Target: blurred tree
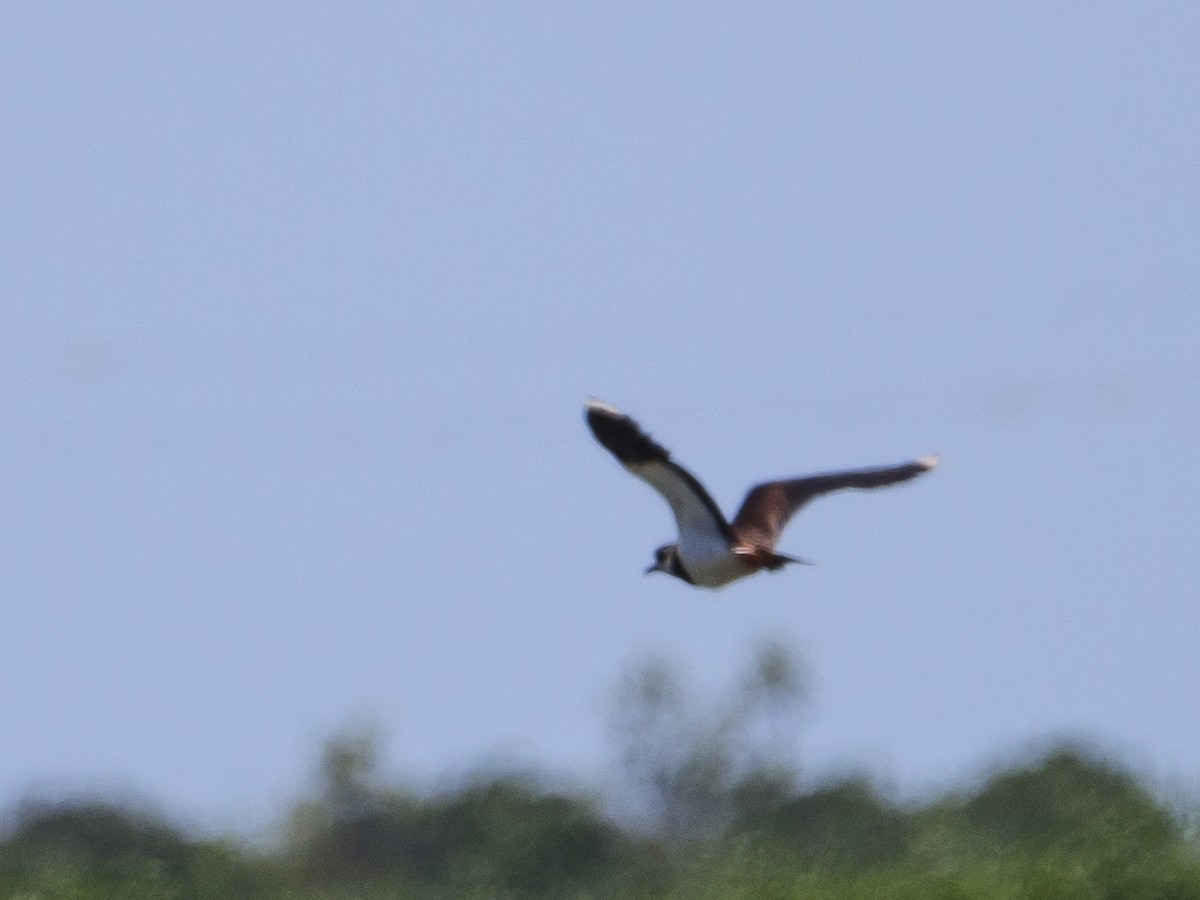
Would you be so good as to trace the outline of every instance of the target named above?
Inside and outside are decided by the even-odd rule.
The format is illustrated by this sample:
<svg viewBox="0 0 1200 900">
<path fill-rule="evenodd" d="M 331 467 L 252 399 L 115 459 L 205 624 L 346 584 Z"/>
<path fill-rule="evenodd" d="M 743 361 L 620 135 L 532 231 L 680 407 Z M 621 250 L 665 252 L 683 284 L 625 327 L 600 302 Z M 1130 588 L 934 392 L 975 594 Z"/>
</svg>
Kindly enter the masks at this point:
<svg viewBox="0 0 1200 900">
<path fill-rule="evenodd" d="M 757 713 L 766 719 L 773 730 L 771 737 L 783 749 L 789 749 L 792 734 L 789 726 L 807 697 L 807 677 L 796 654 L 777 641 L 764 641 L 757 649 L 750 674 L 745 681 L 742 689 L 744 705 L 752 709 L 758 706 Z"/>
<path fill-rule="evenodd" d="M 735 732 L 741 735 L 738 745 L 741 756 L 737 764 L 738 777 L 735 792 L 735 806 L 744 812 L 744 803 L 752 796 L 760 803 L 768 803 L 791 795 L 795 788 L 798 762 L 795 753 L 800 717 L 808 697 L 807 676 L 796 654 L 777 641 L 765 641 L 759 644 L 749 672 L 742 684 L 740 696 L 734 700 L 730 715 L 736 723 Z"/>
<path fill-rule="evenodd" d="M 460 886 L 464 890 L 493 886 L 533 895 L 558 894 L 569 888 L 605 877 L 617 864 L 623 840 L 620 831 L 600 817 L 588 800 L 544 792 L 533 779 L 501 776 L 479 780 L 458 791 L 423 800 L 385 784 L 378 771 L 378 736 L 373 732 L 336 735 L 322 753 L 318 799 L 301 805 L 293 814 L 290 848 L 300 867 L 329 883 L 362 883 L 384 880 Z"/>
<path fill-rule="evenodd" d="M 33 800 L 19 806 L 9 846 L 29 858 L 40 860 L 70 859 L 82 865 L 100 865 L 135 856 L 156 861 L 173 872 L 183 871 L 192 855 L 192 847 L 179 830 L 156 814 L 134 810 L 99 800 L 48 802 Z"/>
<path fill-rule="evenodd" d="M 181 900 L 261 896 L 265 881 L 259 860 L 227 843 L 192 839 L 158 814 L 94 799 L 50 802 L 29 801 L 20 805 L 9 829 L 8 840 L 0 846 L 0 896 L 149 898 L 163 896 Z"/>
<path fill-rule="evenodd" d="M 674 672 L 662 660 L 652 660 L 627 677 L 618 695 L 612 726 L 621 747 L 621 761 L 639 807 L 663 833 L 672 836 L 697 836 L 714 832 L 724 826 L 724 800 L 732 773 L 733 757 L 729 731 L 732 721 L 699 719 L 688 706 L 683 689 Z"/>
<path fill-rule="evenodd" d="M 990 779 L 978 793 L 963 804 L 961 812 L 971 830 L 999 844 L 1046 848 L 1056 846 L 1094 847 L 1114 836 L 1142 850 L 1162 847 L 1181 838 L 1181 827 L 1132 774 L 1075 747 L 1065 747 L 1054 751 L 1030 767 L 1002 772 Z"/>
<path fill-rule="evenodd" d="M 323 747 L 320 768 L 320 778 L 324 800 L 328 813 L 335 821 L 352 820 L 369 814 L 382 797 L 383 791 L 379 769 L 381 736 L 375 728 L 368 727 L 355 730 L 346 730 L 335 735 Z"/>
<path fill-rule="evenodd" d="M 442 873 L 455 881 L 455 872 L 487 874 L 486 883 L 499 884 L 517 892 L 560 894 L 572 887 L 607 878 L 619 863 L 624 839 L 618 829 L 601 818 L 587 800 L 542 792 L 532 781 L 510 776 L 484 780 L 434 804 L 427 825 L 440 837 Z"/>
<path fill-rule="evenodd" d="M 737 824 L 741 828 L 755 831 L 792 853 L 806 866 L 838 870 L 875 868 L 899 862 L 908 853 L 912 823 L 910 817 L 885 801 L 866 777 L 856 777 L 823 786 L 810 792 L 779 799 L 777 793 L 770 803 L 761 803 L 755 808 L 745 809 Z"/>
<path fill-rule="evenodd" d="M 794 657 L 778 644 L 763 644 L 741 682 L 717 704 L 696 706 L 669 667 L 655 660 L 632 672 L 622 684 L 613 721 L 627 778 L 659 830 L 651 835 L 622 830 L 600 815 L 590 797 L 551 791 L 536 777 L 490 774 L 441 793 L 416 795 L 384 777 L 378 731 L 364 728 L 335 735 L 322 749 L 314 792 L 294 810 L 287 847 L 273 849 L 195 839 L 153 812 L 93 800 L 23 803 L 0 830 L 0 897 L 127 900 L 334 900 L 500 898 L 519 900 L 610 897 L 811 900 L 948 898 L 1030 900 L 1147 897 L 1175 900 L 1200 897 L 1200 849 L 1184 824 L 1136 775 L 1078 747 L 1061 747 L 1036 760 L 996 772 L 973 791 L 901 806 L 884 798 L 867 777 L 850 778 L 801 791 L 794 761 L 793 734 L 803 704 L 805 679 Z"/>
<path fill-rule="evenodd" d="M 734 818 L 741 803 L 765 803 L 764 791 L 780 797 L 789 795 L 794 780 L 791 759 L 793 733 L 787 726 L 805 698 L 804 680 L 795 657 L 777 642 L 760 646 L 747 677 L 731 698 L 709 710 L 696 710 L 670 666 L 654 658 L 627 676 L 617 692 L 611 727 L 620 749 L 621 762 L 637 811 L 668 838 L 689 840 L 719 835 Z"/>
</svg>

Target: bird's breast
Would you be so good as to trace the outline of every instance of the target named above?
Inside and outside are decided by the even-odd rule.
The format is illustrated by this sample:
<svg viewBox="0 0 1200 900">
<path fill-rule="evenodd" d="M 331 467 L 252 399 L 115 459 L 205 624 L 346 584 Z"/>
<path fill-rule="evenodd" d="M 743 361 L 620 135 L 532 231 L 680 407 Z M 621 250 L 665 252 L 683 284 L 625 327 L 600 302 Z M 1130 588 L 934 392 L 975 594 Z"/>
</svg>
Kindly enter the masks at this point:
<svg viewBox="0 0 1200 900">
<path fill-rule="evenodd" d="M 753 573 L 758 567 L 750 560 L 733 552 L 728 542 L 715 536 L 697 535 L 680 542 L 678 552 L 681 563 L 695 584 L 702 587 L 716 588 Z"/>
</svg>

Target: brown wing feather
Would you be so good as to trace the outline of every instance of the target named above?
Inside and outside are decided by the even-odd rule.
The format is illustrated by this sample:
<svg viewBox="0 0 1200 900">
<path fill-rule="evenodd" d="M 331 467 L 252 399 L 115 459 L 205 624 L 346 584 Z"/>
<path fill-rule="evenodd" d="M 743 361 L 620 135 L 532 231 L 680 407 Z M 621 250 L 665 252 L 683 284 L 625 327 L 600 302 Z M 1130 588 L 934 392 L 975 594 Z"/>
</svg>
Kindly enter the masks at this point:
<svg viewBox="0 0 1200 900">
<path fill-rule="evenodd" d="M 731 529 L 737 539 L 754 545 L 773 549 L 790 518 L 809 501 L 822 494 L 848 488 L 871 489 L 906 481 L 931 469 L 937 464 L 937 457 L 925 457 L 902 465 L 833 472 L 800 478 L 761 483 L 749 491 L 731 525 Z"/>
</svg>

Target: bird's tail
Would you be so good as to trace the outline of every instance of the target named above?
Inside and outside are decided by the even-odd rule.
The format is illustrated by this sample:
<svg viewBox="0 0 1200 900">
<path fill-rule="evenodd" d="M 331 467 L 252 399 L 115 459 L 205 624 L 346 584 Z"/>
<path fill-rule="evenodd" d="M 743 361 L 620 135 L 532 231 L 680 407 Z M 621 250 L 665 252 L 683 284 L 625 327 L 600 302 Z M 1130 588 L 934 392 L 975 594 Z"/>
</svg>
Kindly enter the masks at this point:
<svg viewBox="0 0 1200 900">
<path fill-rule="evenodd" d="M 765 566 L 769 571 L 776 571 L 789 564 L 813 565 L 814 563 L 808 560 L 786 555 L 772 551 L 766 561 Z"/>
<path fill-rule="evenodd" d="M 776 571 L 789 564 L 813 565 L 810 561 L 782 554 L 765 547 L 753 545 L 744 545 L 734 548 L 734 552 L 749 558 L 758 566 L 771 571 Z"/>
</svg>

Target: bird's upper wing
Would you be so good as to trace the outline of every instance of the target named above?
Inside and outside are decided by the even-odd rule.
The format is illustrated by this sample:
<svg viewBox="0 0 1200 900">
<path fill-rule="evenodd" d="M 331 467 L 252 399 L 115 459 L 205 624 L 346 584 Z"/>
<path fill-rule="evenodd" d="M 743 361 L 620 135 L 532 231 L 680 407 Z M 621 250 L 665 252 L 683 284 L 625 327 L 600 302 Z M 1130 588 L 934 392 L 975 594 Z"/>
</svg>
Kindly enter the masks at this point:
<svg viewBox="0 0 1200 900">
<path fill-rule="evenodd" d="M 847 488 L 867 489 L 881 487 L 908 480 L 933 468 L 938 462 L 937 456 L 929 456 L 900 465 L 834 472 L 787 480 L 765 482 L 750 489 L 730 527 L 737 540 L 773 549 L 790 518 L 810 500 L 822 494 Z"/>
<path fill-rule="evenodd" d="M 668 451 L 650 438 L 632 419 L 598 400 L 590 399 L 586 409 L 586 421 L 598 442 L 611 452 L 628 471 L 649 484 L 665 498 L 675 516 L 681 537 L 685 534 L 716 536 L 728 541 L 730 537 L 729 526 L 719 508 L 703 486 L 692 474 L 672 460 Z"/>
</svg>

